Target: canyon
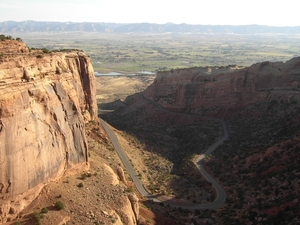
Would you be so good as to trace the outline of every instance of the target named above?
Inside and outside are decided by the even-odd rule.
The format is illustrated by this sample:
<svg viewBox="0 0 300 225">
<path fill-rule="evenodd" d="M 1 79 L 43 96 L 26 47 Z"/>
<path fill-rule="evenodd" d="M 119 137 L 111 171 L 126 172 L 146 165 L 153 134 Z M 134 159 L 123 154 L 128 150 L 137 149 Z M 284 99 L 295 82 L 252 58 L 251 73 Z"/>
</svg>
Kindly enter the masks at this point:
<svg viewBox="0 0 300 225">
<path fill-rule="evenodd" d="M 158 72 L 156 78 L 106 78 L 97 83 L 89 56 L 78 50 L 49 51 L 45 49 L 29 49 L 21 40 L 0 41 L 0 211 L 0 222 L 10 225 L 19 220 L 24 224 L 34 224 L 32 213 L 47 207 L 50 211 L 43 220 L 44 225 L 71 223 L 76 224 L 204 224 L 208 222 L 218 224 L 279 224 L 283 222 L 293 224 L 299 222 L 299 168 L 298 164 L 300 144 L 299 126 L 300 76 L 300 57 L 284 62 L 264 62 L 245 67 L 233 65 L 218 67 L 197 67 Z M 189 205 L 206 204 L 213 201 L 217 195 L 209 181 L 202 177 L 193 161 L 222 136 L 222 127 L 218 121 L 223 120 L 228 124 L 229 138 L 204 160 L 203 165 L 224 189 L 227 196 L 224 206 L 214 209 L 189 211 L 179 207 L 173 209 L 163 204 L 154 203 L 139 195 L 116 153 L 108 136 L 98 119 L 98 106 L 100 110 L 100 117 L 112 125 L 110 129 L 114 132 L 147 191 L 165 202 L 178 205 Z M 58 200 L 65 202 L 66 210 L 54 210 L 54 202 Z M 121 92 L 117 86 L 125 82 L 128 88 L 126 93 Z M 109 97 L 116 101 L 109 103 Z M 107 87 L 108 93 L 102 93 Z M 125 98 L 131 92 L 137 92 Z"/>
<path fill-rule="evenodd" d="M 185 200 L 184 204 L 202 203 L 214 199 L 214 192 L 204 179 L 197 175 L 192 161 L 194 157 L 202 153 L 220 137 L 220 125 L 206 119 L 209 118 L 224 119 L 228 125 L 230 138 L 209 155 L 203 164 L 206 169 L 213 175 L 224 189 L 227 195 L 226 203 L 223 207 L 193 215 L 193 220 L 189 219 L 184 210 L 176 214 L 166 210 L 164 216 L 171 218 L 176 218 L 180 221 L 203 223 L 205 218 L 218 224 L 251 224 L 255 223 L 272 224 L 294 224 L 300 221 L 297 213 L 299 209 L 299 168 L 297 164 L 300 146 L 299 139 L 300 64 L 300 57 L 283 62 L 267 62 L 257 63 L 247 67 L 241 67 L 234 65 L 223 67 L 198 67 L 158 72 L 154 81 L 145 91 L 129 96 L 123 101 L 104 105 L 105 109 L 111 111 L 102 113 L 101 117 L 118 129 L 136 138 L 142 147 L 144 156 L 144 165 L 136 169 L 149 191 L 159 196 L 170 196 L 175 201 Z M 208 199 L 204 200 L 201 194 L 201 189 L 208 193 Z"/>
</svg>

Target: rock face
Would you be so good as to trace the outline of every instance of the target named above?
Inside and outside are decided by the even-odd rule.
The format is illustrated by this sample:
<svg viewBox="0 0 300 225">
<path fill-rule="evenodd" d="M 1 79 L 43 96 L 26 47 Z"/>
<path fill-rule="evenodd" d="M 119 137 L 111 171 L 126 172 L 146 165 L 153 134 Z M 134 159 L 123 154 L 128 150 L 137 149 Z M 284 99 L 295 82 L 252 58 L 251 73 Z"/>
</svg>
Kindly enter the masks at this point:
<svg viewBox="0 0 300 225">
<path fill-rule="evenodd" d="M 138 198 L 134 195 L 130 195 L 127 197 L 121 197 L 119 201 L 119 209 L 116 210 L 116 214 L 117 222 L 116 224 L 125 225 L 123 224 L 130 225 L 136 225 L 138 220 L 139 215 L 139 211 Z"/>
<path fill-rule="evenodd" d="M 213 114 L 226 112 L 230 109 L 238 109 L 251 103 L 276 100 L 295 101 L 299 101 L 300 73 L 300 58 L 295 58 L 285 63 L 280 62 L 272 63 L 268 62 L 258 63 L 246 68 L 239 68 L 235 66 L 231 66 L 220 68 L 216 67 L 212 68 L 195 68 L 174 70 L 165 72 L 158 72 L 157 77 L 144 93 L 147 98 L 158 101 L 161 106 L 177 111 L 186 111 L 196 113 L 204 113 Z"/>
<path fill-rule="evenodd" d="M 12 218 L 35 198 L 43 186 L 48 182 L 57 179 L 67 171 L 77 167 L 86 166 L 88 162 L 88 148 L 86 140 L 84 122 L 97 119 L 97 109 L 95 97 L 94 75 L 92 66 L 89 57 L 78 51 L 52 53 L 44 54 L 40 51 L 29 51 L 25 44 L 15 41 L 1 41 L 0 46 L 0 222 L 4 222 Z"/>
<path fill-rule="evenodd" d="M 118 166 L 117 167 L 117 174 L 121 182 L 122 181 L 125 185 L 127 183 L 124 171 L 123 171 L 122 167 Z"/>
</svg>

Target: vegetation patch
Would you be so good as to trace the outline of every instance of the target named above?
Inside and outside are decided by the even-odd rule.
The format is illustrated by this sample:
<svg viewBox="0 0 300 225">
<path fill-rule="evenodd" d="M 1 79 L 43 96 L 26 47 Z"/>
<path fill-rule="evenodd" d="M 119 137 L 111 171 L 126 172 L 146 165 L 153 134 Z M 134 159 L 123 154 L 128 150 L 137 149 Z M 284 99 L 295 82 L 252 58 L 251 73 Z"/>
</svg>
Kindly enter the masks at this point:
<svg viewBox="0 0 300 225">
<path fill-rule="evenodd" d="M 55 203 L 55 207 L 57 210 L 61 210 L 65 208 L 65 206 L 63 202 L 62 201 L 58 201 Z"/>
</svg>

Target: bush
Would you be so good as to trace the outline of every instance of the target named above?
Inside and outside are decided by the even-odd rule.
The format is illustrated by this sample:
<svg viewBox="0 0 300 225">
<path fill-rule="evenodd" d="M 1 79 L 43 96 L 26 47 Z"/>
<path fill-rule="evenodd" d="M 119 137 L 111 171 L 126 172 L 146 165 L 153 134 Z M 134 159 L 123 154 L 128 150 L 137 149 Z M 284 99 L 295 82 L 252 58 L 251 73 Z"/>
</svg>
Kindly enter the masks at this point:
<svg viewBox="0 0 300 225">
<path fill-rule="evenodd" d="M 44 214 L 48 213 L 48 209 L 45 207 L 41 209 L 41 213 L 45 213 Z"/>
<path fill-rule="evenodd" d="M 133 192 L 133 188 L 131 186 L 127 188 L 127 192 L 129 192 L 129 193 Z"/>
<path fill-rule="evenodd" d="M 87 176 L 84 172 L 82 175 L 81 173 L 81 179 L 84 180 L 85 180 Z"/>
<path fill-rule="evenodd" d="M 35 212 L 34 211 L 33 216 L 36 221 L 38 225 L 41 225 L 41 221 L 42 217 L 41 216 L 38 212 Z"/>
<path fill-rule="evenodd" d="M 47 50 L 49 49 L 43 48 L 41 49 L 43 53 L 49 53 L 51 51 Z"/>
<path fill-rule="evenodd" d="M 83 183 L 80 183 L 76 186 L 80 187 L 80 188 L 84 186 Z"/>
<path fill-rule="evenodd" d="M 63 202 L 59 201 L 58 200 L 55 204 L 55 208 L 58 210 L 60 210 L 64 209 L 65 206 Z"/>
<path fill-rule="evenodd" d="M 87 173 L 87 177 L 91 177 L 93 175 L 90 173 L 91 172 Z M 90 153 L 89 152 L 89 154 L 90 154 Z"/>
<path fill-rule="evenodd" d="M 15 40 L 11 37 L 13 36 L 7 35 L 9 36 L 6 36 L 3 34 L 0 35 L 0 39 L 1 41 L 8 40 Z"/>
</svg>

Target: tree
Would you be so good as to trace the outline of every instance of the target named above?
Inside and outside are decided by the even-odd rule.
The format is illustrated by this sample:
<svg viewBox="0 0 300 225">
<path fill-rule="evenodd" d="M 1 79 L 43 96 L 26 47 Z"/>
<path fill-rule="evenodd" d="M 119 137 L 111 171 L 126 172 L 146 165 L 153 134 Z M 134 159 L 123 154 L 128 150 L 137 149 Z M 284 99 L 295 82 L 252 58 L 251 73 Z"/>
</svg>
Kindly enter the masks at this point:
<svg viewBox="0 0 300 225">
<path fill-rule="evenodd" d="M 3 34 L 0 35 L 0 39 L 1 41 L 8 40 L 13 40 L 15 39 L 11 36 L 10 35 L 6 36 Z"/>
<path fill-rule="evenodd" d="M 0 36 L 0 40 L 2 41 L 6 39 L 6 36 L 2 34 Z"/>
</svg>

